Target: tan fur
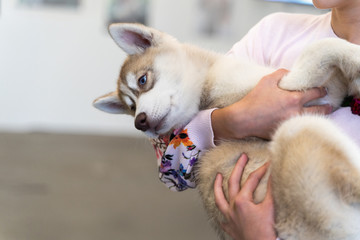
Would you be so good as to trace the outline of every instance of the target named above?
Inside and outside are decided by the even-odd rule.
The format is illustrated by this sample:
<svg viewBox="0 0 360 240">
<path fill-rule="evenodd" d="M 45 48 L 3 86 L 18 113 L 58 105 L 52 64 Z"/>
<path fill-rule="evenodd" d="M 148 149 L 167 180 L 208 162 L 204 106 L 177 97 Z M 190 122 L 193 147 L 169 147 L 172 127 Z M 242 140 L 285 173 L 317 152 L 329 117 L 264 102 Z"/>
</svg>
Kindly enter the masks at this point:
<svg viewBox="0 0 360 240">
<path fill-rule="evenodd" d="M 245 182 L 249 174 L 270 160 L 270 169 L 254 193 L 255 203 L 261 202 L 265 197 L 268 178 L 271 173 L 276 216 L 276 230 L 280 238 L 288 240 L 351 240 L 360 239 L 360 150 L 356 145 L 325 117 L 315 116 L 299 116 L 282 123 L 270 142 L 254 138 L 238 141 L 224 141 L 217 147 L 207 152 L 199 159 L 196 168 L 197 187 L 212 224 L 221 238 L 226 238 L 219 224 L 225 220 L 215 205 L 213 188 L 215 177 L 219 171 L 224 177 L 223 187 L 227 196 L 227 182 L 234 166 L 241 153 L 245 153 L 250 157 L 240 184 Z M 258 66 L 251 63 L 222 56 L 193 46 L 180 43 L 170 36 L 153 29 L 141 25 L 125 24 L 117 24 L 110 28 L 110 33 L 119 46 L 129 54 L 120 74 L 117 92 L 98 98 L 94 103 L 95 107 L 110 113 L 124 113 L 136 115 L 146 114 L 149 127 L 143 130 L 149 137 L 167 133 L 173 129 L 184 126 L 199 110 L 230 105 L 245 96 L 264 75 L 273 71 L 273 69 Z M 336 109 L 347 94 L 360 95 L 360 58 L 360 47 L 338 39 L 326 39 L 312 45 L 297 60 L 291 72 L 280 81 L 280 87 L 289 90 L 303 90 L 322 85 L 328 89 L 328 96 L 311 104 L 329 103 Z M 148 81 L 144 86 L 136 82 L 130 82 L 137 89 L 129 89 L 129 81 L 137 81 L 144 73 L 148 74 Z M 119 95 L 119 100 L 114 99 L 114 95 Z M 131 98 L 124 101 L 125 96 Z"/>
<path fill-rule="evenodd" d="M 359 239 L 360 235 L 360 187 L 360 168 L 354 166 L 354 162 L 360 162 L 360 152 L 354 144 L 326 119 L 318 117 L 298 117 L 283 124 L 275 135 L 271 148 L 271 156 L 272 162 L 271 166 L 273 191 L 276 213 L 276 228 L 281 239 L 325 239 L 329 240 L 342 239 Z M 292 134 L 288 134 L 294 129 L 299 129 Z M 350 150 L 353 154 L 349 155 Z"/>
<path fill-rule="evenodd" d="M 249 160 L 242 177 L 241 185 L 243 185 L 249 174 L 267 161 L 271 161 L 271 168 L 260 183 L 254 194 L 254 200 L 257 204 L 265 198 L 268 179 L 271 171 L 272 185 L 276 216 L 276 229 L 281 239 L 297 240 L 311 240 L 360 239 L 360 185 L 360 168 L 354 167 L 353 162 L 360 162 L 360 153 L 357 147 L 332 124 L 327 119 L 317 116 L 302 116 L 290 120 L 282 125 L 276 133 L 272 142 L 258 141 L 251 139 L 247 141 L 225 141 L 218 147 L 206 153 L 201 159 L 197 167 L 197 187 L 204 203 L 205 208 L 209 214 L 211 223 L 222 239 L 226 238 L 220 227 L 220 223 L 226 221 L 215 204 L 213 188 L 216 174 L 220 173 L 224 175 L 223 188 L 226 196 L 228 192 L 227 183 L 233 167 L 242 152 L 248 154 Z M 346 144 L 354 154 L 351 158 L 342 144 Z M 341 144 L 335 141 L 341 139 Z M 325 131 L 329 133 L 324 136 Z M 295 134 L 290 134 L 294 130 Z"/>
</svg>

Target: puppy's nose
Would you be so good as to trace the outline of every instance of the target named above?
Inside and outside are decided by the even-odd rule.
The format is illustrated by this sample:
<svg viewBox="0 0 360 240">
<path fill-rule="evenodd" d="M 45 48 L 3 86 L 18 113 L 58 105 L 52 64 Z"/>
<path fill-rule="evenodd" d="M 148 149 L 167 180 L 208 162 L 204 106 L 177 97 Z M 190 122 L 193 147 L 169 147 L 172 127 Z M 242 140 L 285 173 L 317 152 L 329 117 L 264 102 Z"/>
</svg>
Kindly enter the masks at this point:
<svg viewBox="0 0 360 240">
<path fill-rule="evenodd" d="M 145 131 L 149 129 L 149 124 L 147 120 L 147 116 L 146 113 L 142 112 L 143 113 L 138 114 L 135 119 L 135 125 L 136 129 L 143 131 Z"/>
</svg>

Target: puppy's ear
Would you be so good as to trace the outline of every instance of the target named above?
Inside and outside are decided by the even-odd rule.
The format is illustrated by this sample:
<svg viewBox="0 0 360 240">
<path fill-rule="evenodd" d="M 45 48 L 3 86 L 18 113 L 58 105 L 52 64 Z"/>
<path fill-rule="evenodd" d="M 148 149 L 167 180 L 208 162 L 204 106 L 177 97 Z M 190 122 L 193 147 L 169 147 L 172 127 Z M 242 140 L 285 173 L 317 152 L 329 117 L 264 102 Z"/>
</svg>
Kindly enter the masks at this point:
<svg viewBox="0 0 360 240">
<path fill-rule="evenodd" d="M 113 114 L 123 114 L 127 113 L 127 108 L 121 101 L 118 96 L 117 92 L 111 92 L 111 93 L 104 95 L 94 100 L 93 105 L 96 108 L 102 111 Z"/>
<path fill-rule="evenodd" d="M 128 54 L 130 55 L 143 53 L 147 48 L 155 44 L 153 36 L 155 30 L 140 24 L 122 23 L 114 23 L 109 26 L 109 32 L 111 36 L 118 46 L 122 49 Z"/>
</svg>

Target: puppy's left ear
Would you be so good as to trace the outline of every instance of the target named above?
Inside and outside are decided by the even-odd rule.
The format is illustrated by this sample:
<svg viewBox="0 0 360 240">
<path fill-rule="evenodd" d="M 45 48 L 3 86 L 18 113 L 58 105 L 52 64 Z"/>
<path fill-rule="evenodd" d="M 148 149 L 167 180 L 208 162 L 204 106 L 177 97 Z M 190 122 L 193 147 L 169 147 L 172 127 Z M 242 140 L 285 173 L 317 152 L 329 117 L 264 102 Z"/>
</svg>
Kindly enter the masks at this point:
<svg viewBox="0 0 360 240">
<path fill-rule="evenodd" d="M 126 53 L 130 55 L 143 53 L 147 48 L 155 44 L 154 39 L 154 32 L 155 30 L 140 24 L 122 23 L 114 23 L 109 26 L 109 32 L 111 36 L 118 46 L 123 49 Z"/>
<path fill-rule="evenodd" d="M 121 101 L 117 93 L 118 92 L 111 92 L 111 93 L 104 95 L 94 100 L 93 105 L 96 108 L 102 111 L 113 114 L 126 114 L 127 112 L 127 108 Z"/>
</svg>

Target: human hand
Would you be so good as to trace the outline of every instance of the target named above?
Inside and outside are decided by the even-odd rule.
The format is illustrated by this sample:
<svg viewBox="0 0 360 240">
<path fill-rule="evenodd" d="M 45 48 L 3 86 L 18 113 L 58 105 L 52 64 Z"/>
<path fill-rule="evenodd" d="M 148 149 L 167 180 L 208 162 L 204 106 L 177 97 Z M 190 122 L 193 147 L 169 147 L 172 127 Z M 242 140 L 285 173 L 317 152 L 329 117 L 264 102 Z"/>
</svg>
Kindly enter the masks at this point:
<svg viewBox="0 0 360 240">
<path fill-rule="evenodd" d="M 273 201 L 271 193 L 271 189 L 270 180 L 268 183 L 268 188 L 265 198 L 262 203 L 256 204 L 253 201 L 253 194 L 258 184 L 268 168 L 268 164 L 264 165 L 252 173 L 246 181 L 241 190 L 240 187 L 240 182 L 243 171 L 248 159 L 246 155 L 242 154 L 235 166 L 228 181 L 229 203 L 225 198 L 222 186 L 223 179 L 220 173 L 217 175 L 214 186 L 215 202 L 218 208 L 225 217 L 227 221 L 222 224 L 223 230 L 229 234 L 234 240 L 269 240 L 276 239 L 276 234 L 274 228 L 274 212 Z"/>
<path fill-rule="evenodd" d="M 279 123 L 295 115 L 303 113 L 310 113 L 327 114 L 331 113 L 332 109 L 330 105 L 304 107 L 305 104 L 313 100 L 326 96 L 326 90 L 323 88 L 315 88 L 305 91 L 287 91 L 279 88 L 278 84 L 281 79 L 288 71 L 284 69 L 280 69 L 264 77 L 263 77 L 252 91 L 239 101 L 225 108 L 214 110 L 211 117 L 215 140 L 222 139 L 239 139 L 252 136 L 269 139 L 277 127 Z"/>
</svg>

